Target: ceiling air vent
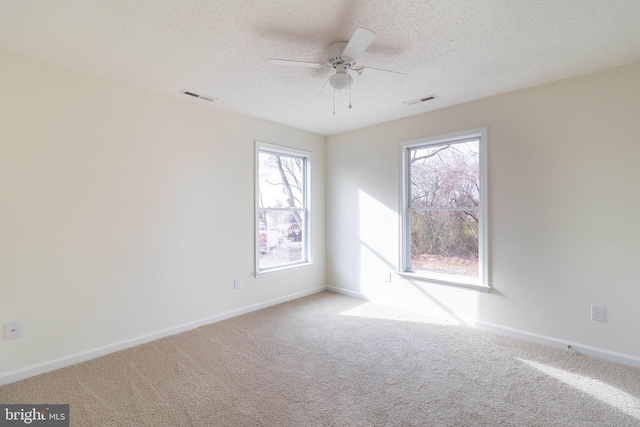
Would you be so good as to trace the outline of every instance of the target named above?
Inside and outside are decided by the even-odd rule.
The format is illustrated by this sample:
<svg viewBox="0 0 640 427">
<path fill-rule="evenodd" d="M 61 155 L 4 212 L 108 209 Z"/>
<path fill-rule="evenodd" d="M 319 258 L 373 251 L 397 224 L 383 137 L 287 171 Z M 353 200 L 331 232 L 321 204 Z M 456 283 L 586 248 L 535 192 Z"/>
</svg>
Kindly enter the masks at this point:
<svg viewBox="0 0 640 427">
<path fill-rule="evenodd" d="M 418 104 L 437 99 L 437 95 L 429 95 L 427 96 L 408 101 L 405 101 L 404 104 L 409 106 Z"/>
<path fill-rule="evenodd" d="M 207 95 L 201 94 L 191 91 L 186 90 L 182 90 L 180 93 L 196 98 L 200 99 L 204 101 L 212 102 L 217 100 L 217 98 Z"/>
</svg>

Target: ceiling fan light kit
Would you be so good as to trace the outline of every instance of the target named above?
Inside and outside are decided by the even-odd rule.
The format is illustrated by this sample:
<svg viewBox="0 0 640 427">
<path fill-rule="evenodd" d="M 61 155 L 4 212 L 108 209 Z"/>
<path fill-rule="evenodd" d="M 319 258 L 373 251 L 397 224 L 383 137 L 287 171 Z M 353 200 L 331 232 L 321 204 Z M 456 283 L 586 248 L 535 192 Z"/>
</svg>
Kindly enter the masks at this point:
<svg viewBox="0 0 640 427">
<path fill-rule="evenodd" d="M 353 82 L 353 77 L 349 75 L 347 68 L 344 64 L 339 64 L 336 68 L 336 74 L 329 77 L 329 85 L 336 90 L 343 91 L 349 87 Z"/>
<path fill-rule="evenodd" d="M 335 74 L 331 75 L 328 80 L 328 84 L 334 89 L 334 104 L 335 102 L 335 91 L 343 91 L 349 88 L 353 85 L 353 78 L 350 71 L 354 71 L 360 76 L 367 67 L 361 66 L 355 66 L 357 61 L 360 56 L 375 39 L 376 34 L 369 30 L 362 28 L 357 28 L 349 42 L 341 41 L 332 43 L 328 46 L 326 51 L 328 60 L 324 63 L 318 63 L 277 59 L 271 59 L 270 63 L 274 65 L 280 65 L 313 68 L 331 68 L 335 69 Z M 377 72 L 388 73 L 396 75 L 406 76 L 406 74 L 393 71 L 371 68 Z M 349 107 L 351 109 L 351 101 Z"/>
</svg>

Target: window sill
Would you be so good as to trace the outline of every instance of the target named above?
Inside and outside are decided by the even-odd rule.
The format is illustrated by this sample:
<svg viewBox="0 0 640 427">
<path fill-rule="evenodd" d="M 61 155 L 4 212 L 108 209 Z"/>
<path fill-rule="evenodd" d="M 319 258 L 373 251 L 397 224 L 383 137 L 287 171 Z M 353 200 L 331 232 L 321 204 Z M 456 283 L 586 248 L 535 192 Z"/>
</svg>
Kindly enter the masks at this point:
<svg viewBox="0 0 640 427">
<path fill-rule="evenodd" d="M 303 263 L 289 265 L 278 267 L 271 268 L 259 271 L 254 274 L 255 277 L 258 278 L 275 274 L 302 269 L 309 266 L 313 265 L 313 262 L 305 262 Z"/>
<path fill-rule="evenodd" d="M 477 279 L 452 276 L 447 275 L 429 274 L 421 273 L 410 271 L 400 272 L 397 274 L 404 279 L 424 281 L 436 284 L 471 289 L 483 292 L 490 292 L 491 286 L 483 284 Z"/>
</svg>

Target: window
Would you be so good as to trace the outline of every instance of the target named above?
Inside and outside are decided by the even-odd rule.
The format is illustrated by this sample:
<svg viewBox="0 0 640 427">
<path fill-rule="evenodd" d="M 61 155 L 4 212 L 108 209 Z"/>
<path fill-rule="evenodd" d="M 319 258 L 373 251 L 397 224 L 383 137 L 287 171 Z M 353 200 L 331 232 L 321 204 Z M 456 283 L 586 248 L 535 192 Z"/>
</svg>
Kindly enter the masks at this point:
<svg viewBox="0 0 640 427">
<path fill-rule="evenodd" d="M 310 153 L 261 143 L 256 143 L 256 158 L 256 256 L 256 273 L 292 266 L 310 263 L 309 225 L 310 221 L 309 202 L 309 181 Z"/>
<path fill-rule="evenodd" d="M 485 162 L 486 128 L 475 131 L 410 142 L 402 144 L 402 230 L 401 273 L 447 283 L 485 288 L 489 287 L 488 276 L 486 227 L 487 223 L 486 206 L 486 167 Z"/>
</svg>

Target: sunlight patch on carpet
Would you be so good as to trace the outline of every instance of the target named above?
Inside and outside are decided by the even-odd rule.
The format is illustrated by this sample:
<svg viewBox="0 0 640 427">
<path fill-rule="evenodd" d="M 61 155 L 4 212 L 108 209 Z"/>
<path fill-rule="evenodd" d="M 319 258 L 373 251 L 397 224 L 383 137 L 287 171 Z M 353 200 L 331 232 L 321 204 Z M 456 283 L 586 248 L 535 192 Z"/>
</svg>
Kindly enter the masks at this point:
<svg viewBox="0 0 640 427">
<path fill-rule="evenodd" d="M 363 304 L 340 313 L 340 315 L 372 319 L 389 320 L 418 323 L 452 326 L 457 326 L 459 323 L 451 319 L 426 316 L 421 314 L 412 312 L 408 310 L 397 310 L 371 304 Z"/>
<path fill-rule="evenodd" d="M 518 358 L 521 362 L 542 372 L 572 387 L 593 397 L 630 416 L 640 420 L 640 399 L 602 381 L 536 362 L 529 360 Z"/>
</svg>

